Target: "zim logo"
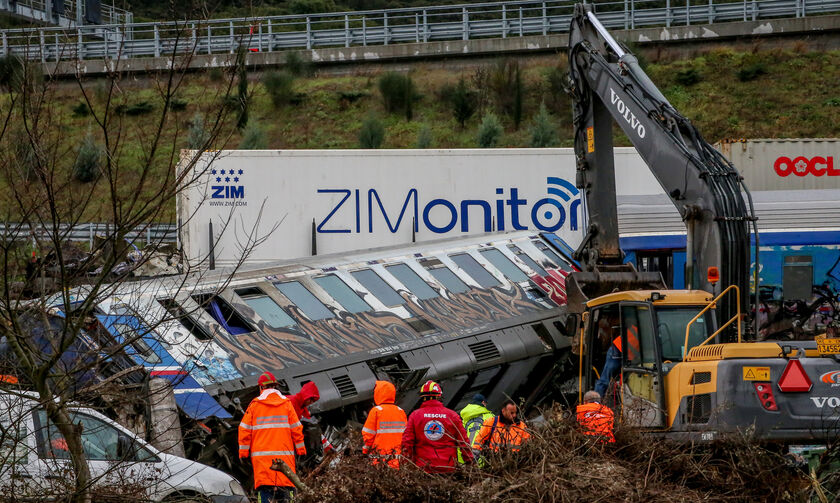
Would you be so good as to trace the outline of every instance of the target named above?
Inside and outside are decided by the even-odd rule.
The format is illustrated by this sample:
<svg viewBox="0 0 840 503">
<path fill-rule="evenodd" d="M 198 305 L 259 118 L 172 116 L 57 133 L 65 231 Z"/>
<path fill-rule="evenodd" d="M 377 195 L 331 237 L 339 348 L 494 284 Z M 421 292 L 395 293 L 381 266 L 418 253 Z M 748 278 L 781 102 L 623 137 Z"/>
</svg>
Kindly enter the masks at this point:
<svg viewBox="0 0 840 503">
<path fill-rule="evenodd" d="M 820 376 L 820 381 L 826 384 L 830 384 L 832 388 L 840 386 L 840 371 L 833 371 L 825 373 Z"/>
<path fill-rule="evenodd" d="M 444 435 L 444 428 L 443 424 L 439 421 L 435 420 L 430 420 L 424 427 L 424 434 L 427 439 L 431 441 L 436 441 L 441 439 Z"/>
<path fill-rule="evenodd" d="M 245 196 L 244 185 L 237 185 L 242 179 L 245 170 L 241 169 L 223 169 L 219 170 L 213 169 L 210 170 L 211 182 L 219 183 L 223 183 L 226 185 L 211 185 L 211 199 L 243 199 Z"/>
</svg>

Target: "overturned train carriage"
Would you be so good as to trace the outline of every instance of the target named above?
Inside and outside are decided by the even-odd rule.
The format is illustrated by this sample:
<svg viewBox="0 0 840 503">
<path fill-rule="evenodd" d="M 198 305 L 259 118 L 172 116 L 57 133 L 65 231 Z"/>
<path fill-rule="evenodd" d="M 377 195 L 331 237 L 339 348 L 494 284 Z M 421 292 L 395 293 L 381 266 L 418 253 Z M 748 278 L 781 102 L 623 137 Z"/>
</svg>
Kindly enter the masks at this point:
<svg viewBox="0 0 840 503">
<path fill-rule="evenodd" d="M 126 285 L 126 290 L 101 307 L 101 321 L 117 338 L 141 331 L 140 344 L 131 344 L 132 356 L 152 374 L 168 378 L 174 383 L 176 400 L 183 415 L 200 421 L 206 436 L 190 454 L 208 461 L 210 456 L 235 457 L 236 422 L 257 390 L 257 378 L 265 369 L 273 372 L 292 394 L 308 381 L 317 383 L 322 398 L 310 410 L 320 414 L 322 425 L 343 426 L 349 421 L 363 421 L 377 379 L 387 379 L 397 384 L 399 404 L 410 411 L 418 402 L 417 388 L 428 378 L 440 381 L 447 406 L 460 407 L 477 391 L 487 395 L 492 408 L 510 396 L 535 406 L 558 381 L 569 375 L 570 340 L 559 320 L 565 307 L 565 275 L 578 268 L 569 257 L 569 247 L 554 235 L 535 235 L 522 232 L 443 240 L 421 244 L 299 259 L 230 273 L 207 273 L 199 278 L 173 277 Z"/>
</svg>

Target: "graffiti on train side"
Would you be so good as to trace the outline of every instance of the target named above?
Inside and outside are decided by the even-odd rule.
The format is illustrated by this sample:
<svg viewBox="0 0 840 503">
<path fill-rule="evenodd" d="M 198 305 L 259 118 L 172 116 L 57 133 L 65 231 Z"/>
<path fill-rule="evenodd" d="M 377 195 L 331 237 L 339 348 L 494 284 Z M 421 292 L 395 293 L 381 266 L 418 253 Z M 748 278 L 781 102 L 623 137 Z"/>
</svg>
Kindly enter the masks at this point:
<svg viewBox="0 0 840 503">
<path fill-rule="evenodd" d="M 258 331 L 232 336 L 219 326 L 214 326 L 215 342 L 227 352 L 231 363 L 244 375 L 257 375 L 267 368 L 280 369 L 388 346 L 394 346 L 424 337 L 399 316 L 390 312 L 373 311 L 354 314 L 343 311 L 334 312 L 335 318 L 311 322 L 295 305 L 287 304 L 283 306 L 296 322 L 294 327 L 274 328 L 261 321 L 256 324 Z M 531 299 L 522 287 L 515 285 L 508 288 L 474 289 L 464 293 L 438 297 L 428 300 L 408 301 L 403 305 L 412 315 L 429 323 L 434 329 L 425 334 L 458 333 L 506 319 L 549 309 L 548 305 Z M 255 312 L 243 303 L 233 302 L 237 310 L 252 320 L 256 319 Z M 412 298 L 406 291 L 399 291 L 406 300 Z"/>
</svg>

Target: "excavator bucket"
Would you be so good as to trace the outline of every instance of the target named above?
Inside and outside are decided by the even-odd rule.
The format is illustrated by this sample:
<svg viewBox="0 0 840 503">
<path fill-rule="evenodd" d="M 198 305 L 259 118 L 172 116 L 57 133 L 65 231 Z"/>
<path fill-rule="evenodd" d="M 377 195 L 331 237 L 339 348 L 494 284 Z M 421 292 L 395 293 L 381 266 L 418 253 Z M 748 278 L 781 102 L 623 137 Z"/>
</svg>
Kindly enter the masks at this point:
<svg viewBox="0 0 840 503">
<path fill-rule="evenodd" d="M 613 292 L 635 290 L 665 289 L 667 287 L 660 272 L 641 272 L 628 265 L 619 266 L 600 266 L 593 272 L 573 272 L 566 279 L 566 288 L 568 308 L 568 312 L 579 314 L 584 311 L 586 302 L 594 298 Z"/>
</svg>

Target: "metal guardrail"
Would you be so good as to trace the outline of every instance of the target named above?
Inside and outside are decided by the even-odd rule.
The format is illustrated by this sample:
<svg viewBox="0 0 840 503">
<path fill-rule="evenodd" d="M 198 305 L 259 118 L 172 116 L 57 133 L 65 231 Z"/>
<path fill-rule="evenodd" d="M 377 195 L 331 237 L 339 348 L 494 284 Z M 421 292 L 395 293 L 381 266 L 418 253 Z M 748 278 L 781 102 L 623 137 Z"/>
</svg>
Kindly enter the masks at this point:
<svg viewBox="0 0 840 503">
<path fill-rule="evenodd" d="M 173 224 L 150 224 L 137 228 L 126 235 L 127 239 L 137 243 L 143 242 L 147 245 L 151 243 L 177 243 L 177 226 Z M 58 230 L 64 240 L 75 242 L 89 242 L 92 248 L 94 238 L 98 235 L 109 235 L 113 233 L 113 225 L 105 223 L 85 223 L 72 226 L 66 224 L 60 225 Z M 36 239 L 41 240 L 48 238 L 53 229 L 42 228 L 34 228 L 27 225 L 11 223 L 6 224 L 0 223 L 0 236 L 5 239 L 13 239 L 17 241 Z"/>
<path fill-rule="evenodd" d="M 400 43 L 516 37 L 567 32 L 575 0 L 517 0 L 500 2 L 383 10 L 177 22 L 135 23 L 76 27 L 72 29 L 52 28 L 2 30 L 0 53 L 17 55 L 32 60 L 48 61 L 150 57 L 189 54 L 230 54 L 242 46 L 253 52 L 269 52 L 290 49 L 311 49 L 321 47 L 349 47 Z M 599 19 L 607 28 L 630 29 L 652 26 L 669 26 L 807 16 L 840 12 L 840 0 L 751 0 L 731 1 L 709 0 L 663 0 L 643 0 L 613 0 L 596 3 Z"/>
</svg>

